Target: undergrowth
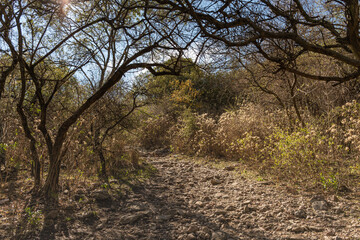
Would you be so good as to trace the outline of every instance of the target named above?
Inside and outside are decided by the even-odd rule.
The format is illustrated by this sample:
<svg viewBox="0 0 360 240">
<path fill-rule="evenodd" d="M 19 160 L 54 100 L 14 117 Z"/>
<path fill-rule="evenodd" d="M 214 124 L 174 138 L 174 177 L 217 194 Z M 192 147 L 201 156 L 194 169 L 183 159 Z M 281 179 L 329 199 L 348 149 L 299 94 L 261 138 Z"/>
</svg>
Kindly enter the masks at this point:
<svg viewBox="0 0 360 240">
<path fill-rule="evenodd" d="M 278 110 L 269 111 L 260 106 L 251 104 L 245 105 L 236 110 L 226 112 L 217 117 L 213 117 L 207 114 L 198 114 L 187 110 L 183 112 L 175 123 L 163 123 L 168 131 L 162 133 L 162 138 L 168 138 L 167 143 L 173 151 L 190 155 L 213 157 L 242 162 L 251 168 L 269 176 L 274 180 L 285 181 L 305 189 L 315 189 L 335 192 L 341 190 L 343 186 L 354 188 L 359 188 L 360 170 L 359 158 L 360 152 L 360 104 L 354 100 L 324 115 L 317 117 L 306 115 L 307 122 L 304 127 L 299 124 L 291 125 L 286 120 L 286 112 Z M 157 124 L 160 118 L 147 119 L 147 128 Z"/>
</svg>

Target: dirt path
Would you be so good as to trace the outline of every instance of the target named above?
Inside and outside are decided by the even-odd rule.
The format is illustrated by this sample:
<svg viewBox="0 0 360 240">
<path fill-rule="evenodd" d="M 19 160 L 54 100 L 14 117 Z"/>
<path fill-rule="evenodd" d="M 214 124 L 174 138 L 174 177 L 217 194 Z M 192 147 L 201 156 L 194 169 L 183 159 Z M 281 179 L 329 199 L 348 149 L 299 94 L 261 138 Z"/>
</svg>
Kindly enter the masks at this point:
<svg viewBox="0 0 360 240">
<path fill-rule="evenodd" d="M 284 188 L 275 187 L 272 183 L 252 181 L 235 177 L 230 168 L 223 170 L 216 169 L 185 160 L 181 160 L 176 156 L 149 158 L 149 160 L 159 171 L 149 182 L 135 189 L 121 206 L 114 214 L 110 214 L 106 221 L 93 235 L 95 239 L 224 239 L 360 239 L 360 230 L 359 207 L 349 201 L 334 199 L 327 199 L 317 196 L 304 196 L 291 194 Z"/>
<path fill-rule="evenodd" d="M 235 175 L 231 167 L 220 169 L 198 163 L 177 155 L 170 155 L 165 157 L 148 157 L 148 161 L 158 169 L 157 173 L 147 181 L 133 188 L 127 195 L 116 200 L 108 195 L 106 190 L 95 191 L 90 189 L 73 193 L 67 193 L 63 196 L 73 200 L 74 207 L 69 206 L 56 212 L 50 211 L 45 214 L 45 227 L 35 235 L 26 237 L 26 239 L 124 239 L 128 240 L 153 239 L 183 239 L 187 240 L 196 239 L 211 239 L 215 240 L 230 239 L 335 239 L 360 239 L 360 222 L 359 199 L 350 199 L 331 197 L 322 198 L 318 196 L 295 194 L 286 187 L 276 186 L 272 183 L 245 179 Z"/>
</svg>

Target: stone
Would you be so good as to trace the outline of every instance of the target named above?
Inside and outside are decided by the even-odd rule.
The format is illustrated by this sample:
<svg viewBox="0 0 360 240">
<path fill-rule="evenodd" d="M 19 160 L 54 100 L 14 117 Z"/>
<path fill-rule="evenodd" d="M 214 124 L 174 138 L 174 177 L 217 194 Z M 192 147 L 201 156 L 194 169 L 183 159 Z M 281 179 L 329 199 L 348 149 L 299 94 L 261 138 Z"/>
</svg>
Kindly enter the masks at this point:
<svg viewBox="0 0 360 240">
<path fill-rule="evenodd" d="M 90 211 L 92 212 L 85 213 L 82 217 L 83 222 L 90 225 L 94 224 L 99 218 L 100 217 L 98 217 L 96 212 Z"/>
<path fill-rule="evenodd" d="M 210 234 L 206 232 L 202 231 L 200 231 L 199 233 L 198 231 L 197 237 L 198 235 L 199 239 L 210 239 Z"/>
<path fill-rule="evenodd" d="M 334 195 L 332 196 L 331 196 L 330 200 L 334 202 L 339 202 L 339 198 L 335 195 Z"/>
<path fill-rule="evenodd" d="M 326 235 L 327 236 L 335 236 L 336 235 L 334 230 L 331 230 L 327 232 Z"/>
<path fill-rule="evenodd" d="M 314 196 L 310 199 L 311 204 L 312 203 L 316 201 L 326 201 L 324 196 L 320 195 L 316 195 Z"/>
<path fill-rule="evenodd" d="M 223 210 L 218 210 L 220 211 L 216 211 L 215 214 L 216 215 L 226 215 L 227 212 Z"/>
<path fill-rule="evenodd" d="M 313 209 L 317 210 L 318 211 L 324 211 L 328 210 L 328 205 L 326 201 L 313 201 L 312 204 Z"/>
<path fill-rule="evenodd" d="M 202 200 L 205 201 L 210 201 L 211 200 L 209 196 L 205 196 L 205 198 L 204 196 Z"/>
<path fill-rule="evenodd" d="M 123 215 L 125 216 L 121 217 L 120 222 L 122 224 L 133 224 L 140 220 L 140 219 L 145 217 L 148 216 L 149 212 L 136 212 L 138 213 Z"/>
<path fill-rule="evenodd" d="M 307 230 L 306 227 L 302 226 L 291 226 L 287 228 L 287 231 L 290 231 L 296 233 L 302 233 L 306 231 Z"/>
<path fill-rule="evenodd" d="M 196 240 L 197 238 L 192 234 L 188 234 L 185 239 L 188 240 Z"/>
<path fill-rule="evenodd" d="M 188 233 L 194 233 L 198 231 L 199 229 L 199 227 L 195 225 L 191 225 L 186 231 Z"/>
<path fill-rule="evenodd" d="M 222 183 L 223 182 L 219 179 L 211 179 L 210 181 L 212 185 L 218 185 Z"/>
<path fill-rule="evenodd" d="M 91 197 L 93 198 L 98 202 L 107 202 L 112 200 L 112 199 L 110 195 L 107 190 L 103 189 L 105 190 L 98 190 L 94 191 L 91 193 Z"/>
<path fill-rule="evenodd" d="M 242 212 L 243 214 L 247 214 L 252 212 L 256 210 L 255 209 L 250 207 L 246 205 L 247 206 L 243 207 Z"/>
<path fill-rule="evenodd" d="M 236 168 L 233 166 L 226 166 L 226 168 L 225 166 L 223 170 L 228 171 L 232 171 Z"/>
<path fill-rule="evenodd" d="M 336 208 L 334 210 L 335 215 L 336 214 L 340 214 L 344 213 L 344 210 L 340 207 Z"/>
<path fill-rule="evenodd" d="M 65 189 L 63 193 L 66 195 L 69 193 L 69 190 Z"/>
<path fill-rule="evenodd" d="M 225 233 L 218 231 L 217 232 L 213 232 L 211 236 L 211 240 L 226 240 L 226 236 Z"/>
<path fill-rule="evenodd" d="M 4 199 L 1 199 L 0 201 L 0 205 L 6 204 L 7 203 L 11 201 L 7 198 Z"/>
<path fill-rule="evenodd" d="M 248 200 L 243 202 L 242 201 L 241 206 L 245 206 L 251 204 L 251 202 L 252 201 Z"/>
<path fill-rule="evenodd" d="M 203 207 L 204 205 L 205 204 L 201 201 L 197 201 L 196 200 L 195 205 L 199 207 Z"/>
<path fill-rule="evenodd" d="M 49 212 L 45 214 L 45 218 L 48 219 L 56 219 L 58 217 L 59 213 L 57 210 L 53 210 L 49 211 Z"/>
<path fill-rule="evenodd" d="M 156 217 L 157 220 L 162 221 L 167 221 L 171 219 L 173 217 L 170 215 L 160 215 Z"/>
<path fill-rule="evenodd" d="M 141 206 L 137 205 L 132 205 L 128 207 L 128 210 L 131 211 L 135 212 L 138 211 L 144 210 Z"/>
<path fill-rule="evenodd" d="M 306 218 L 307 216 L 307 214 L 305 210 L 303 209 L 299 209 L 294 212 L 294 216 L 295 216 L 299 218 Z"/>
<path fill-rule="evenodd" d="M 235 211 L 236 209 L 236 207 L 234 206 L 228 206 L 225 208 L 225 211 L 231 212 L 229 211 Z"/>
<path fill-rule="evenodd" d="M 213 196 L 216 198 L 220 198 L 224 195 L 221 193 L 217 193 Z"/>
<path fill-rule="evenodd" d="M 6 230 L 11 229 L 11 228 L 13 225 L 9 223 L 4 223 L 0 224 L 0 230 Z"/>
</svg>

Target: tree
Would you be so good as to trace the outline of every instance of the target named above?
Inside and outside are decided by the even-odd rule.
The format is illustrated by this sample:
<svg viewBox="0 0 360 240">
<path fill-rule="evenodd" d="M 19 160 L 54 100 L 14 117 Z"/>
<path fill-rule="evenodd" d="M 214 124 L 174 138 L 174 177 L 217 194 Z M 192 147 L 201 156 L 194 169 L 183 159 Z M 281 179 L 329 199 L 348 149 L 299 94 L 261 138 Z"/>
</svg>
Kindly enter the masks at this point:
<svg viewBox="0 0 360 240">
<path fill-rule="evenodd" d="M 125 0 L 99 1 L 81 1 L 65 6 L 56 1 L 52 2 L 15 0 L 11 2 L 10 15 L 14 16 L 4 31 L 11 32 L 7 35 L 1 34 L 2 41 L 6 42 L 9 55 L 18 61 L 22 86 L 21 94 L 18 104 L 18 111 L 23 123 L 23 128 L 33 147 L 34 159 L 36 158 L 36 143 L 41 140 L 34 137 L 33 131 L 38 128 L 42 135 L 41 139 L 47 145 L 47 156 L 50 164 L 48 174 L 42 190 L 46 197 L 57 196 L 61 160 L 66 151 L 63 147 L 68 132 L 81 115 L 100 99 L 128 74 L 139 69 L 146 69 L 155 75 L 170 74 L 177 74 L 176 69 L 162 63 L 170 56 L 176 61 L 181 57 L 184 51 L 196 37 L 196 32 L 188 30 L 186 26 L 182 25 L 183 20 L 175 16 L 170 10 L 150 1 L 129 1 Z M 58 102 L 64 104 L 59 96 L 63 87 L 75 81 L 79 86 L 90 77 L 86 74 L 94 67 L 101 70 L 100 75 L 105 74 L 103 78 L 96 74 L 91 76 L 91 81 L 97 84 L 93 91 L 87 96 L 82 96 L 69 112 L 65 109 L 58 123 L 53 126 L 49 120 L 52 106 Z M 25 98 L 36 105 L 38 117 L 38 124 L 27 120 L 28 115 L 24 110 Z M 91 35 L 94 29 L 100 32 L 111 32 L 115 35 L 108 34 L 103 42 Z M 38 167 L 36 169 L 36 184 L 40 184 Z M 110 46 L 116 46 L 116 51 L 106 51 Z M 111 60 L 94 64 L 100 58 Z M 32 94 L 28 92 L 29 87 L 35 90 Z M 155 68 L 161 67 L 163 71 L 157 72 Z M 33 21 L 33 15 L 38 16 L 37 21 Z M 182 35 L 182 30 L 189 33 Z M 63 69 L 60 73 L 55 69 Z"/>
<path fill-rule="evenodd" d="M 162 4 L 167 4 L 183 14 L 202 32 L 203 36 L 232 49 L 238 49 L 246 59 L 248 53 L 258 53 L 260 58 L 269 60 L 276 63 L 279 69 L 285 70 L 306 78 L 321 81 L 341 83 L 357 78 L 360 74 L 360 49 L 359 26 L 359 0 L 339 0 L 314 2 L 305 0 L 261 0 L 257 1 L 243 0 L 226 0 L 221 1 L 209 0 L 156 0 Z M 331 59 L 338 71 L 329 73 L 314 73 L 296 64 L 296 60 L 310 56 L 320 58 L 325 57 Z"/>
</svg>

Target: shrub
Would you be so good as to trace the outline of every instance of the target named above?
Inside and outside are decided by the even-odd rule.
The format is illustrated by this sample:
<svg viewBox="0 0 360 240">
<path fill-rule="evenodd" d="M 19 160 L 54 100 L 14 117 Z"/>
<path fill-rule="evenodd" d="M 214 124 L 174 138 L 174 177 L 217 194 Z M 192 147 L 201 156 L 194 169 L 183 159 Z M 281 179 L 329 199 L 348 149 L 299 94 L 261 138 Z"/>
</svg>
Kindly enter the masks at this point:
<svg viewBox="0 0 360 240">
<path fill-rule="evenodd" d="M 160 147 L 167 146 L 169 145 L 168 132 L 168 131 L 173 124 L 174 126 L 174 120 L 170 117 L 166 115 L 156 115 L 158 116 L 150 117 L 143 122 L 142 125 L 139 130 L 139 142 L 141 146 L 147 149 L 154 149 Z"/>
<path fill-rule="evenodd" d="M 308 126 L 307 127 L 298 129 L 292 132 L 285 131 L 281 129 L 277 129 L 273 134 L 269 136 L 266 149 L 270 158 L 271 164 L 278 176 L 286 178 L 297 178 L 297 176 L 306 173 L 303 177 L 307 178 L 309 176 L 319 176 L 324 167 L 328 162 L 329 147 L 325 136 L 321 135 L 314 126 Z"/>
<path fill-rule="evenodd" d="M 262 149 L 266 138 L 272 131 L 272 126 L 275 123 L 272 121 L 273 115 L 267 113 L 259 106 L 251 105 L 247 105 L 234 112 L 227 112 L 221 115 L 218 124 L 217 135 L 217 139 L 221 141 L 221 148 L 225 157 L 229 159 L 256 160 L 261 158 L 261 150 Z"/>
</svg>

